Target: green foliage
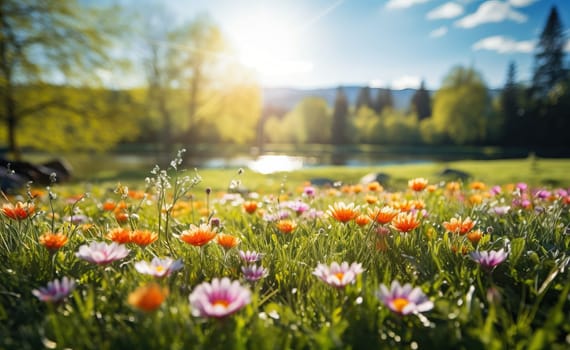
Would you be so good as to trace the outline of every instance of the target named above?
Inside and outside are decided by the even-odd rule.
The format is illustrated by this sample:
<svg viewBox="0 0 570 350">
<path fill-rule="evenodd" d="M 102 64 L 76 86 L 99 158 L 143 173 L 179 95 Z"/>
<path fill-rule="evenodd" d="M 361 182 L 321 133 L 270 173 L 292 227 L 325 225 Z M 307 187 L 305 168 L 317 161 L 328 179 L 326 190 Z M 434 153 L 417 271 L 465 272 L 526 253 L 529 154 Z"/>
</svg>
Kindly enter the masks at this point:
<svg viewBox="0 0 570 350">
<path fill-rule="evenodd" d="M 181 171 L 181 157 L 177 157 L 166 170 L 154 169 L 145 187 L 135 188 L 94 186 L 78 201 L 77 196 L 85 187 L 53 187 L 35 197 L 18 197 L 36 205 L 36 214 L 19 222 L 2 215 L 0 221 L 0 347 L 28 349 L 45 347 L 99 349 L 126 347 L 164 349 L 202 348 L 206 349 L 343 348 L 563 348 L 567 346 L 565 335 L 569 332 L 570 240 L 566 232 L 569 218 L 567 195 L 553 191 L 551 196 L 537 196 L 533 190 L 516 190 L 510 185 L 501 186 L 501 194 L 491 194 L 480 183 L 458 183 L 459 188 L 451 192 L 444 181 L 429 191 L 412 192 L 404 185 L 376 192 L 365 187 L 317 188 L 315 196 L 308 197 L 296 189 L 306 178 L 292 176 L 277 192 L 262 187 L 256 195 L 220 192 L 205 192 L 203 188 L 219 188 L 218 178 Z M 417 201 L 427 210 L 416 229 L 405 234 L 378 224 L 359 226 L 354 222 L 339 223 L 329 215 L 317 216 L 296 213 L 286 203 L 303 203 L 318 211 L 340 201 L 359 205 L 358 212 Z M 199 283 L 223 276 L 239 281 L 253 292 L 252 302 L 240 311 L 220 320 L 194 317 L 187 297 Z M 256 283 L 245 281 L 237 248 L 225 249 L 213 242 L 201 247 L 190 246 L 177 238 L 190 224 L 207 223 L 213 217 L 220 219 L 220 231 L 240 237 L 239 249 L 264 253 L 260 264 L 269 269 L 269 275 Z M 108 231 L 117 227 L 158 231 L 159 239 L 144 248 L 127 242 L 130 253 L 125 259 L 101 267 L 76 258 L 75 254 L 83 243 L 107 240 Z M 435 305 L 433 309 L 422 314 L 400 315 L 390 311 L 376 296 L 380 283 L 388 284 L 395 280 L 419 287 Z M 359 262 L 366 270 L 345 288 L 332 288 L 312 274 L 318 263 Z M 155 311 L 145 312 L 129 304 L 129 295 L 138 287 L 153 281 L 170 290 L 168 297 Z M 61 304 L 42 303 L 30 292 L 63 275 L 76 279 L 78 288 Z M 149 260 L 154 256 L 180 258 L 184 261 L 183 269 L 162 280 L 141 274 L 134 267 L 135 261 Z M 472 218 L 484 234 L 479 243 L 473 243 L 464 235 L 447 232 L 443 223 L 458 216 Z M 504 247 L 509 251 L 508 259 L 492 270 L 481 268 L 469 257 L 468 252 L 494 250 Z M 38 240 L 47 229 L 65 233 L 70 241 L 58 250 L 50 253 Z M 290 235 L 279 232 L 276 222 L 266 217 L 286 210 L 298 226 Z M 120 224 L 103 203 L 122 203 L 131 220 Z M 244 200 L 257 201 L 260 211 L 249 215 L 241 207 Z M 72 223 L 68 214 L 85 215 L 87 223 Z M 253 179 L 240 172 L 231 181 L 247 183 Z M 504 204 L 512 208 L 500 216 L 493 211 Z M 521 199 L 528 199 L 530 206 L 522 205 Z M 379 201 L 371 204 L 370 197 L 376 197 Z"/>
<path fill-rule="evenodd" d="M 447 138 L 456 144 L 460 145 L 477 143 L 485 140 L 487 124 L 489 119 L 490 105 L 487 89 L 479 74 L 472 69 L 460 67 L 455 67 L 445 79 L 440 90 L 435 94 L 433 112 L 434 123 L 437 130 L 446 134 Z"/>
</svg>

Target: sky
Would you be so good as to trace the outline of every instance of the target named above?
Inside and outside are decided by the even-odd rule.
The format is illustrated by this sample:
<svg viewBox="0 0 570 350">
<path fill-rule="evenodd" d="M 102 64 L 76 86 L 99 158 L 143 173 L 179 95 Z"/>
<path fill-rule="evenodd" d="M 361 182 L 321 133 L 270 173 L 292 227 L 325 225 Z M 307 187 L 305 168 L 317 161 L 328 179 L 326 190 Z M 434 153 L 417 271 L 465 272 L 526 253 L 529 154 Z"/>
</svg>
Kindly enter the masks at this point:
<svg viewBox="0 0 570 350">
<path fill-rule="evenodd" d="M 389 87 L 393 89 L 417 88 L 421 80 L 425 80 L 427 89 L 436 89 L 452 68 L 457 65 L 473 67 L 480 72 L 489 87 L 498 88 L 504 86 L 509 62 L 516 62 L 518 80 L 527 81 L 531 78 L 536 43 L 543 29 L 552 5 L 557 7 L 566 35 L 570 39 L 570 0 L 291 0 L 168 0 L 163 3 L 183 22 L 206 12 L 221 29 L 234 49 L 240 62 L 251 68 L 262 86 L 312 88 L 345 85 L 368 85 L 374 87 Z M 567 60 L 570 56 L 570 40 L 566 46 Z"/>
</svg>

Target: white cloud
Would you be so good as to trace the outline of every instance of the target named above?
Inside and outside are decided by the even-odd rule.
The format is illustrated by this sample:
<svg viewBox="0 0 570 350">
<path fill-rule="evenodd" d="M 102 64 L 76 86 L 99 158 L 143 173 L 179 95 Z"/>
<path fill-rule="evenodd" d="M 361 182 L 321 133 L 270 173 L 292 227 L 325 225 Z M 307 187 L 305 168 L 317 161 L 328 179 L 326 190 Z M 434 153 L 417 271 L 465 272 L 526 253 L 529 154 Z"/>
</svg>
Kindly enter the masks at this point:
<svg viewBox="0 0 570 350">
<path fill-rule="evenodd" d="M 395 90 L 400 90 L 408 88 L 419 88 L 421 83 L 421 78 L 417 76 L 413 76 L 405 75 L 400 77 L 393 80 L 391 84 L 391 88 Z"/>
<path fill-rule="evenodd" d="M 564 50 L 567 52 L 570 52 L 570 38 L 566 43 L 565 48 L 564 46 Z"/>
<path fill-rule="evenodd" d="M 386 3 L 386 8 L 391 9 L 397 9 L 408 8 L 412 6 L 430 1 L 431 0 L 389 0 L 387 4 Z"/>
<path fill-rule="evenodd" d="M 374 79 L 369 82 L 369 86 L 373 88 L 385 88 L 387 85 L 385 81 L 381 79 Z"/>
<path fill-rule="evenodd" d="M 508 3 L 512 5 L 514 7 L 525 7 L 530 5 L 536 2 L 538 0 L 509 0 Z"/>
<path fill-rule="evenodd" d="M 448 30 L 449 29 L 445 26 L 442 26 L 430 32 L 429 36 L 433 38 L 436 38 L 441 37 L 447 34 Z"/>
<path fill-rule="evenodd" d="M 434 9 L 427 13 L 426 18 L 431 20 L 438 19 L 448 19 L 457 17 L 463 14 L 464 10 L 462 6 L 454 2 L 448 2 Z"/>
<path fill-rule="evenodd" d="M 501 36 L 491 36 L 478 41 L 472 45 L 472 50 L 484 50 L 495 51 L 502 54 L 507 53 L 531 53 L 534 49 L 535 45 L 533 41 L 529 40 L 525 41 L 516 41 L 507 37 Z"/>
<path fill-rule="evenodd" d="M 527 21 L 527 16 L 520 12 L 513 10 L 509 4 L 495 0 L 490 0 L 481 4 L 475 13 L 466 16 L 455 22 L 457 26 L 465 28 L 472 28 L 484 23 L 499 22 L 510 20 L 521 23 Z"/>
</svg>

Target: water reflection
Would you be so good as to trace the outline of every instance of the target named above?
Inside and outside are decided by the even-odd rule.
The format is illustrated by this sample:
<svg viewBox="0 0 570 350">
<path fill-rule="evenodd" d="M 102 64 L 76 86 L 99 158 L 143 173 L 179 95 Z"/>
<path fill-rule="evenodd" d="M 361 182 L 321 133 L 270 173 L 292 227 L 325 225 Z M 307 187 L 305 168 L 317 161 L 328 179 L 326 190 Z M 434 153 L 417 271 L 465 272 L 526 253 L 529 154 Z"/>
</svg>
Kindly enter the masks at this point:
<svg viewBox="0 0 570 350">
<path fill-rule="evenodd" d="M 298 157 L 283 155 L 262 155 L 256 159 L 251 161 L 247 163 L 248 168 L 256 172 L 263 174 L 268 174 L 276 172 L 291 171 L 298 170 L 304 167 L 305 162 L 303 157 Z"/>
</svg>

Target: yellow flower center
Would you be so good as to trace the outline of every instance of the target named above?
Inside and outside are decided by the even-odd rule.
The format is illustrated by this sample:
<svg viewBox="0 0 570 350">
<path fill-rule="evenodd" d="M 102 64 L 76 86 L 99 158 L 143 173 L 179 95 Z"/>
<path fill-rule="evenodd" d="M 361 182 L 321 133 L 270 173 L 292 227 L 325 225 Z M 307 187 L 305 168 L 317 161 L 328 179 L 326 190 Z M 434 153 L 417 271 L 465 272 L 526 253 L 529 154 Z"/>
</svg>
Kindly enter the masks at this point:
<svg viewBox="0 0 570 350">
<path fill-rule="evenodd" d="M 343 272 L 339 272 L 334 275 L 339 279 L 337 280 L 342 281 L 344 274 Z"/>
<path fill-rule="evenodd" d="M 156 271 L 159 272 L 163 272 L 165 270 L 164 266 L 159 265 L 159 266 L 156 267 Z"/>
<path fill-rule="evenodd" d="M 409 301 L 407 299 L 403 298 L 397 298 L 392 301 L 392 304 L 394 308 L 397 312 L 402 312 L 402 311 L 409 303 Z"/>
<path fill-rule="evenodd" d="M 228 300 L 222 299 L 220 299 L 213 302 L 213 306 L 222 306 L 223 308 L 227 308 L 229 306 L 230 302 Z"/>
</svg>

